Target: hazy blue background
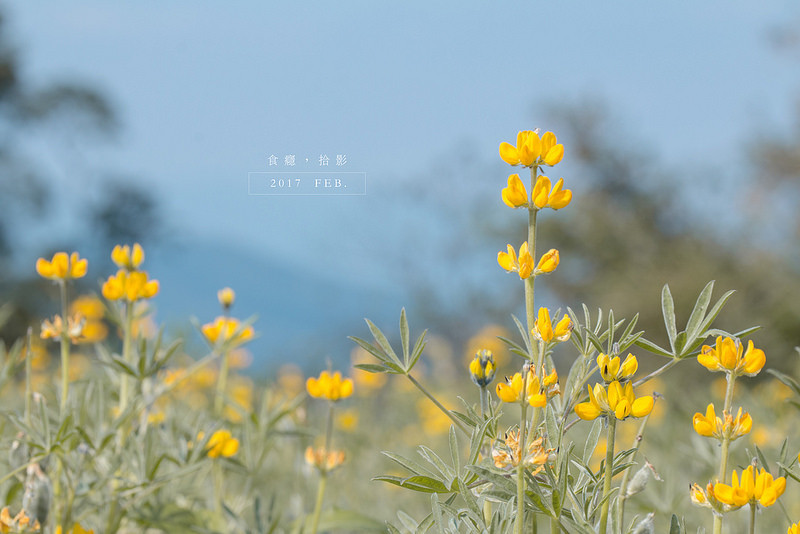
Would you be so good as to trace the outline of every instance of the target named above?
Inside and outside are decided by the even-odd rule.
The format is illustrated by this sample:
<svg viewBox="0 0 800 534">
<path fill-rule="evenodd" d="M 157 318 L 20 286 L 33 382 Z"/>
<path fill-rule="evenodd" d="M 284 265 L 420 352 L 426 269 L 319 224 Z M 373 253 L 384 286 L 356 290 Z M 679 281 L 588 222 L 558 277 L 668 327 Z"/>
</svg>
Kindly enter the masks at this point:
<svg viewBox="0 0 800 534">
<path fill-rule="evenodd" d="M 363 316 L 394 323 L 400 307 L 413 300 L 405 281 L 416 272 L 473 268 L 477 278 L 499 275 L 493 253 L 473 265 L 447 265 L 449 260 L 413 243 L 441 236 L 442 221 L 424 203 L 414 204 L 403 192 L 441 196 L 434 184 L 438 173 L 473 165 L 487 171 L 480 181 L 470 174 L 459 187 L 487 191 L 486 210 L 503 210 L 499 194 L 509 170 L 497 157 L 498 142 L 514 140 L 517 130 L 543 127 L 546 108 L 592 98 L 608 102 L 624 131 L 639 135 L 665 165 L 693 172 L 687 186 L 698 188 L 691 200 L 699 225 L 719 217 L 707 216 L 711 185 L 731 187 L 754 178 L 737 171 L 747 139 L 762 130 L 787 130 L 800 77 L 796 64 L 771 47 L 770 31 L 800 18 L 798 2 L 772 0 L 759 2 L 531 2 L 515 4 L 472 2 L 341 2 L 333 3 L 191 2 L 11 2 L 2 4 L 13 40 L 19 50 L 26 79 L 34 85 L 67 80 L 97 88 L 112 102 L 121 122 L 120 134 L 111 139 L 76 140 L 69 131 L 30 132 L 27 143 L 48 167 L 64 205 L 97 189 L 106 171 L 114 168 L 155 191 L 166 217 L 161 245 L 148 250 L 148 269 L 162 281 L 158 318 L 180 328 L 190 314 L 206 322 L 216 313 L 215 290 L 228 284 L 238 291 L 237 315 L 258 314 L 262 338 L 253 347 L 256 357 L 305 358 L 294 350 L 305 343 L 310 353 L 343 357 L 349 347 L 345 334 L 364 335 Z M 268 170 L 268 155 L 296 154 L 299 160 L 347 154 L 346 170 L 367 172 L 367 196 L 247 196 L 247 172 Z M 20 255 L 20 268 L 29 268 L 42 246 L 82 233 L 90 244 L 92 231 L 66 209 L 54 211 L 24 238 L 30 253 Z M 580 195 L 580 176 L 570 175 L 570 139 L 562 137 L 567 155 L 558 169 Z M 697 166 L 716 177 L 705 184 Z M 315 164 L 294 170 L 316 170 Z"/>
</svg>

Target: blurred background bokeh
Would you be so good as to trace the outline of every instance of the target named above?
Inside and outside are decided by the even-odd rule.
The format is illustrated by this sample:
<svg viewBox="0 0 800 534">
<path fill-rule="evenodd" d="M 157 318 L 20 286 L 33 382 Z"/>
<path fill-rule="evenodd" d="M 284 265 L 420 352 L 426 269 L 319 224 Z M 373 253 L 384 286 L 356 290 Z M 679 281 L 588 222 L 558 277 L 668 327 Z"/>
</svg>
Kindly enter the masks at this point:
<svg viewBox="0 0 800 534">
<path fill-rule="evenodd" d="M 524 226 L 499 200 L 509 169 L 498 157 L 497 146 L 523 129 L 553 130 L 567 150 L 557 172 L 574 192 L 574 203 L 558 217 L 543 216 L 541 247 L 561 249 L 560 269 L 540 284 L 540 305 L 614 309 L 618 318 L 640 313 L 639 325 L 656 343 L 665 341 L 659 303 L 660 287 L 669 282 L 682 320 L 707 280 L 717 280 L 715 296 L 737 289 L 717 326 L 734 331 L 761 324 L 756 343 L 766 349 L 770 366 L 793 370 L 793 347 L 800 344 L 800 210 L 800 6 L 773 0 L 746 5 L 677 3 L 660 7 L 628 1 L 610 7 L 589 2 L 502 7 L 468 3 L 225 3 L 2 2 L 0 12 L 0 301 L 10 303 L 2 337 L 11 341 L 42 316 L 49 284 L 35 278 L 34 260 L 55 250 L 76 249 L 91 262 L 83 291 L 98 293 L 98 282 L 113 271 L 108 254 L 114 243 L 139 241 L 145 246 L 150 274 L 161 281 L 156 318 L 172 332 L 194 335 L 189 317 L 208 322 L 217 313 L 216 290 L 227 285 L 236 289 L 238 316 L 257 315 L 258 340 L 251 345 L 255 371 L 267 371 L 289 361 L 316 371 L 331 361 L 350 362 L 350 335 L 365 336 L 364 316 L 390 328 L 405 305 L 414 328 L 429 327 L 444 369 L 462 374 L 464 357 L 513 325 L 509 314 L 523 311 L 519 282 L 496 266 L 496 252 L 524 239 Z M 269 156 L 297 155 L 297 171 L 318 171 L 318 156 L 347 155 L 345 170 L 367 173 L 366 196 L 248 196 L 247 173 L 270 170 Z"/>
</svg>

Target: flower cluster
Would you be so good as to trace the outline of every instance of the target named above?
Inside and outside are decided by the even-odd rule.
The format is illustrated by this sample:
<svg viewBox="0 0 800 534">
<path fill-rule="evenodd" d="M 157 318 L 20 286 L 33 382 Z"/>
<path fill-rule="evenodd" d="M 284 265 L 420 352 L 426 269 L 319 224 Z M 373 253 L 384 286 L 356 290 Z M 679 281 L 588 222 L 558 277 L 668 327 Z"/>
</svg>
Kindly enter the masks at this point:
<svg viewBox="0 0 800 534">
<path fill-rule="evenodd" d="M 553 327 L 550 315 L 549 309 L 543 307 L 539 309 L 537 320 L 532 330 L 533 337 L 545 343 L 558 342 L 562 342 L 569 339 L 573 326 L 571 319 L 565 314 L 558 323 Z"/>
<path fill-rule="evenodd" d="M 602 415 L 607 416 L 613 416 L 620 420 L 632 416 L 638 418 L 646 416 L 652 411 L 654 404 L 654 397 L 650 395 L 636 398 L 633 391 L 633 386 L 631 382 L 627 382 L 624 386 L 618 381 L 613 381 L 606 387 L 599 383 L 595 384 L 594 388 L 588 385 L 589 398 L 588 402 L 579 403 L 575 408 L 575 413 L 583 420 L 593 420 Z"/>
<path fill-rule="evenodd" d="M 340 450 L 334 450 L 328 451 L 324 448 L 314 448 L 310 446 L 305 449 L 305 460 L 307 464 L 315 467 L 325 473 L 329 472 L 343 464 L 345 460 L 345 452 Z"/>
<path fill-rule="evenodd" d="M 701 413 L 695 413 L 693 420 L 693 428 L 699 435 L 707 437 L 713 437 L 721 441 L 726 438 L 733 441 L 744 435 L 748 434 L 752 428 L 752 417 L 740 407 L 735 418 L 729 413 L 723 412 L 724 419 L 716 416 L 714 405 L 710 403 L 707 408 L 705 415 Z"/>
<path fill-rule="evenodd" d="M 698 362 L 711 371 L 724 371 L 735 376 L 747 375 L 754 376 L 760 372 L 764 365 L 766 360 L 763 350 L 754 348 L 753 340 L 749 340 L 746 351 L 740 340 L 728 337 L 717 336 L 715 347 L 706 345 L 702 347 Z"/>
<path fill-rule="evenodd" d="M 619 356 L 608 357 L 610 356 L 601 353 L 597 358 L 597 364 L 603 379 L 607 384 L 616 381 L 623 382 L 631 378 L 634 373 L 638 370 L 638 359 L 630 353 L 621 364 Z"/>
<path fill-rule="evenodd" d="M 564 151 L 563 145 L 557 143 L 556 135 L 551 132 L 547 132 L 540 137 L 539 130 L 533 131 L 520 131 L 517 136 L 516 146 L 506 142 L 500 143 L 499 150 L 501 158 L 510 165 L 521 165 L 527 167 L 546 165 L 553 166 L 559 163 L 563 157 Z"/>
<path fill-rule="evenodd" d="M 254 336 L 254 329 L 250 326 L 243 326 L 239 320 L 234 318 L 219 316 L 212 322 L 202 326 L 201 331 L 210 344 L 214 345 L 218 344 L 228 345 L 229 349 L 251 340 Z"/>
<path fill-rule="evenodd" d="M 732 474 L 732 481 L 730 485 L 719 482 L 714 484 L 709 483 L 705 489 L 694 483 L 690 489 L 691 498 L 694 503 L 702 506 L 709 507 L 721 512 L 732 511 L 749 504 L 753 506 L 760 505 L 766 507 L 772 506 L 784 492 L 786 484 L 785 477 L 775 478 L 763 469 L 756 471 L 755 466 L 751 465 L 741 472 L 741 476 L 734 470 Z"/>
<path fill-rule="evenodd" d="M 469 369 L 471 377 L 474 383 L 480 387 L 486 387 L 492 382 L 494 377 L 496 368 L 492 351 L 484 349 L 479 351 L 469 365 Z"/>
<path fill-rule="evenodd" d="M 324 398 L 334 402 L 351 396 L 353 392 L 353 383 L 352 379 L 342 379 L 341 373 L 338 371 L 332 374 L 327 371 L 323 371 L 318 378 L 309 377 L 306 383 L 308 394 L 315 398 Z"/>
<path fill-rule="evenodd" d="M 42 322 L 40 335 L 42 339 L 48 339 L 61 340 L 64 336 L 73 342 L 71 343 L 76 343 L 81 339 L 85 323 L 85 318 L 78 314 L 67 317 L 66 325 L 60 315 L 55 315 L 52 321 L 46 319 Z"/>
<path fill-rule="evenodd" d="M 50 261 L 43 258 L 39 258 L 36 263 L 36 271 L 41 276 L 56 281 L 63 281 L 69 279 L 77 279 L 85 276 L 88 268 L 88 261 L 85 259 L 80 259 L 78 253 L 74 252 L 68 255 L 66 252 L 59 252 L 54 255 Z"/>
<path fill-rule="evenodd" d="M 21 532 L 29 532 L 40 531 L 41 528 L 38 520 L 34 519 L 33 522 L 30 517 L 26 514 L 25 510 L 21 510 L 17 515 L 12 517 L 7 506 L 0 511 L 0 533 Z"/>
<path fill-rule="evenodd" d="M 519 403 L 526 402 L 534 407 L 542 407 L 546 405 L 547 399 L 552 397 L 560 392 L 558 384 L 558 376 L 555 368 L 553 371 L 540 380 L 539 376 L 534 372 L 529 372 L 524 375 L 521 373 L 516 373 L 511 377 L 507 377 L 505 382 L 498 383 L 496 389 L 497 396 L 504 402 L 509 403 Z"/>
<path fill-rule="evenodd" d="M 144 252 L 141 246 L 137 242 L 132 249 L 127 245 L 123 246 L 119 245 L 115 246 L 111 254 L 111 259 L 119 268 L 116 274 L 108 277 L 102 288 L 102 294 L 109 301 L 125 300 L 131 302 L 154 297 L 159 292 L 159 284 L 157 280 L 150 280 L 147 272 L 139 269 L 144 260 Z"/>
<path fill-rule="evenodd" d="M 524 184 L 517 173 L 508 176 L 507 187 L 501 191 L 501 197 L 504 203 L 510 207 L 515 208 L 543 209 L 548 207 L 556 210 L 564 208 L 572 201 L 572 190 L 563 190 L 563 178 L 560 178 L 553 187 L 550 180 L 547 176 L 539 176 L 534 184 L 532 203 Z"/>
<path fill-rule="evenodd" d="M 522 461 L 525 466 L 534 467 L 530 474 L 535 475 L 540 472 L 547 461 L 553 449 L 545 449 L 543 437 L 538 438 L 529 442 L 525 448 L 527 449 L 523 459 L 522 451 L 519 440 L 519 432 L 512 430 L 506 432 L 502 440 L 497 440 L 492 448 L 492 458 L 496 467 L 500 468 L 513 467 L 517 467 Z"/>
<path fill-rule="evenodd" d="M 518 256 L 512 245 L 507 244 L 507 252 L 499 252 L 497 259 L 499 265 L 508 272 L 517 272 L 521 279 L 527 279 L 532 275 L 536 276 L 542 274 L 550 273 L 556 269 L 559 263 L 559 254 L 556 249 L 552 249 L 542 256 L 534 268 L 534 260 L 529 251 L 527 240 L 520 247 Z"/>
<path fill-rule="evenodd" d="M 210 437 L 206 445 L 206 452 L 209 458 L 231 457 L 237 453 L 239 448 L 239 443 L 238 439 L 234 438 L 229 430 L 217 430 Z M 205 434 L 201 431 L 198 435 L 198 440 L 202 440 Z"/>
</svg>

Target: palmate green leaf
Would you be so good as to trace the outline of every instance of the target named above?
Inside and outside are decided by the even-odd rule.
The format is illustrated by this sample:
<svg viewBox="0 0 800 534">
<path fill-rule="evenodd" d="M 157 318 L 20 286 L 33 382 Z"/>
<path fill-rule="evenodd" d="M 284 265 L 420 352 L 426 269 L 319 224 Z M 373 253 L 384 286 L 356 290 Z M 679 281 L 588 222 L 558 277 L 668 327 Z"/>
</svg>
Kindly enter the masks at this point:
<svg viewBox="0 0 800 534">
<path fill-rule="evenodd" d="M 501 472 L 477 465 L 466 465 L 465 469 L 474 473 L 482 480 L 493 484 L 495 488 L 502 490 L 508 493 L 508 495 L 516 495 L 516 481 L 511 479 L 509 473 Z"/>
<path fill-rule="evenodd" d="M 410 360 L 407 369 L 409 371 L 414 368 L 422 353 L 426 345 L 425 338 L 427 332 L 426 328 L 418 338 L 413 349 L 412 350 Z"/>
<path fill-rule="evenodd" d="M 673 353 L 677 353 L 675 345 L 677 334 L 676 320 L 675 316 L 674 303 L 668 284 L 665 284 L 662 289 L 661 303 L 662 305 L 662 312 L 668 336 L 669 343 Z"/>
<path fill-rule="evenodd" d="M 430 448 L 424 445 L 420 445 L 417 452 L 430 463 L 431 463 L 446 481 L 447 486 L 450 487 L 457 476 L 457 474 L 454 468 L 448 465 Z"/>
<path fill-rule="evenodd" d="M 371 480 L 387 482 L 391 484 L 418 492 L 429 493 L 451 493 L 450 488 L 445 485 L 442 481 L 431 477 L 416 475 L 409 477 L 403 477 L 384 475 L 373 477 Z"/>
<path fill-rule="evenodd" d="M 734 290 L 729 290 L 715 303 L 711 310 L 698 327 L 698 332 L 703 332 L 707 331 L 712 323 L 717 317 L 728 300 L 735 292 Z"/>
<path fill-rule="evenodd" d="M 384 353 L 381 349 L 377 348 L 370 343 L 360 338 L 353 336 L 349 336 L 349 339 L 359 345 L 359 346 L 382 362 L 387 363 L 392 363 L 391 358 Z M 399 361 L 395 365 L 399 368 L 400 366 Z"/>
</svg>

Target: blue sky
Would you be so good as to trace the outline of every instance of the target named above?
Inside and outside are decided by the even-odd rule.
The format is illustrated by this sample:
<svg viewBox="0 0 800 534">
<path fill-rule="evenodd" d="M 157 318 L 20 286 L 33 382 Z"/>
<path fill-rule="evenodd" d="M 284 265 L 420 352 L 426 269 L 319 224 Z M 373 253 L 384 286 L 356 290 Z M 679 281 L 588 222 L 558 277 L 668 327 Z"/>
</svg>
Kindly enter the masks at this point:
<svg viewBox="0 0 800 534">
<path fill-rule="evenodd" d="M 476 2 L 154 2 L 9 2 L 5 10 L 14 41 L 21 52 L 26 79 L 38 85 L 65 79 L 84 82 L 104 92 L 120 115 L 122 134 L 106 143 L 73 144 L 47 138 L 37 143 L 65 191 L 76 183 L 92 189 L 102 169 L 120 169 L 149 183 L 164 201 L 172 231 L 210 242 L 217 241 L 334 278 L 377 287 L 392 270 L 381 253 L 413 228 L 424 229 L 425 214 L 396 204 L 397 191 L 419 179 L 462 146 L 472 147 L 477 162 L 495 162 L 499 141 L 514 139 L 517 130 L 549 126 L 537 121 L 551 104 L 567 104 L 592 96 L 606 101 L 626 133 L 638 136 L 668 165 L 679 167 L 696 164 L 729 172 L 733 184 L 746 140 L 755 132 L 790 128 L 794 98 L 800 88 L 800 68 L 770 47 L 767 35 L 773 27 L 800 22 L 800 4 L 788 1 L 736 2 L 600 2 L 588 1 L 507 4 Z M 321 154 L 347 154 L 347 171 L 367 172 L 366 196 L 247 196 L 247 172 L 268 171 L 269 154 L 316 158 Z M 505 168 L 485 179 L 498 190 L 505 185 Z"/>
</svg>

